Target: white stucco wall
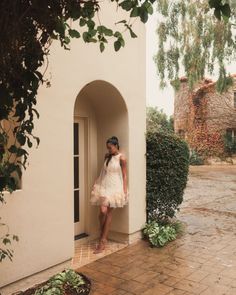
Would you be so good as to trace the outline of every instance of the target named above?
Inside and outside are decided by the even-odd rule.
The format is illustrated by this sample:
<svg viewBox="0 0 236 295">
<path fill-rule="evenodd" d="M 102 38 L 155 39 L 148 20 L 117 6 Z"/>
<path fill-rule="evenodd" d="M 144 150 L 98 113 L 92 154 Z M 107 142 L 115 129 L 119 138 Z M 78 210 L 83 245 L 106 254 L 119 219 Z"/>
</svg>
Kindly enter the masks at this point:
<svg viewBox="0 0 236 295">
<path fill-rule="evenodd" d="M 34 133 L 42 139 L 38 149 L 30 149 L 29 165 L 23 174 L 22 189 L 6 197 L 7 203 L 1 209 L 2 220 L 8 224 L 12 233 L 17 234 L 21 240 L 14 244 L 14 254 L 13 263 L 6 260 L 0 264 L 0 287 L 71 258 L 74 252 L 73 189 L 73 126 L 74 104 L 77 96 L 81 90 L 87 83 L 97 80 L 103 80 L 108 82 L 119 90 L 127 106 L 129 123 L 129 152 L 128 156 L 129 170 L 129 184 L 130 198 L 128 208 L 118 210 L 126 210 L 125 215 L 128 219 L 128 226 L 121 227 L 121 232 L 128 234 L 136 233 L 143 225 L 145 221 L 145 119 L 146 112 L 145 99 L 145 26 L 137 21 L 134 26 L 134 30 L 138 35 L 138 39 L 130 39 L 128 32 L 125 36 L 127 42 L 125 48 L 116 53 L 111 43 L 101 55 L 97 44 L 85 44 L 79 40 L 75 40 L 71 45 L 71 51 L 64 51 L 57 43 L 53 44 L 49 60 L 50 64 L 48 71 L 52 75 L 50 88 L 42 87 L 39 92 L 37 108 L 40 114 L 40 119 L 36 121 Z M 108 10 L 103 18 L 107 23 L 115 14 L 115 8 L 112 12 Z M 117 230 L 118 225 L 116 220 L 112 226 Z"/>
</svg>

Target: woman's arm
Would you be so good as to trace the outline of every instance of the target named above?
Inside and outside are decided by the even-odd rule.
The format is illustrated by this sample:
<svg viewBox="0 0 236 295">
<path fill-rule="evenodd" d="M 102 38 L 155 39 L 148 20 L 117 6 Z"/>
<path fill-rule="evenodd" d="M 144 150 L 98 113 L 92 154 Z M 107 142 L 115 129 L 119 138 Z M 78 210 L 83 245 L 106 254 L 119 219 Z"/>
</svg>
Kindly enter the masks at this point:
<svg viewBox="0 0 236 295">
<path fill-rule="evenodd" d="M 95 181 L 94 185 L 98 184 L 100 182 L 102 174 L 104 170 L 102 169 L 104 169 L 103 165 L 100 171 L 100 174 L 99 175 Z M 107 152 L 104 157 L 104 161 L 108 158 L 109 154 Z"/>
<path fill-rule="evenodd" d="M 122 172 L 123 180 L 123 185 L 124 193 L 127 194 L 127 162 L 124 156 L 122 154 L 120 158 L 120 163 Z"/>
</svg>

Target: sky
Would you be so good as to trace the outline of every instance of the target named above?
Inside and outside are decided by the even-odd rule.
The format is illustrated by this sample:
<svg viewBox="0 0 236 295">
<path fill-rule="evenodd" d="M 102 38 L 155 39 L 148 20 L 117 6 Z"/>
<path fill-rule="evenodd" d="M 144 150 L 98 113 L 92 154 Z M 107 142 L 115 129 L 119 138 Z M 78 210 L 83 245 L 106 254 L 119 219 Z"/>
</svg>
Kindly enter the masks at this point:
<svg viewBox="0 0 236 295">
<path fill-rule="evenodd" d="M 159 89 L 159 84 L 158 77 L 156 73 L 156 66 L 153 60 L 153 57 L 157 51 L 157 37 L 155 32 L 157 25 L 157 14 L 154 13 L 149 19 L 146 25 L 146 74 L 147 72 L 146 79 L 146 102 L 148 106 L 156 106 L 164 111 L 169 116 L 173 114 L 174 106 L 174 92 L 171 86 L 168 87 L 163 90 Z"/>
</svg>

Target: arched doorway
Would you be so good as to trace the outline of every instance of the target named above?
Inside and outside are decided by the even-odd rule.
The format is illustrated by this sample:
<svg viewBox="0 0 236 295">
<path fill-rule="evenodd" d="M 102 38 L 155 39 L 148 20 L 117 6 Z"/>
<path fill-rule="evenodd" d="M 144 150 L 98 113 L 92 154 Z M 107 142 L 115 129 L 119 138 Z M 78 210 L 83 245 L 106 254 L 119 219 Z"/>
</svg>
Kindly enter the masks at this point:
<svg viewBox="0 0 236 295">
<path fill-rule="evenodd" d="M 91 188 L 99 172 L 104 159 L 104 155 L 106 152 L 106 139 L 114 135 L 119 138 L 121 145 L 121 152 L 124 152 L 128 157 L 128 136 L 129 132 L 128 123 L 128 114 L 126 105 L 122 96 L 115 86 L 105 81 L 100 80 L 96 80 L 84 86 L 76 98 L 74 109 L 74 210 L 75 236 L 82 237 L 88 234 L 91 239 L 96 238 L 99 233 L 99 226 L 97 216 L 97 212 L 98 208 L 90 205 L 89 201 Z M 128 232 L 128 214 L 127 208 L 115 209 L 111 231 L 115 232 L 124 233 Z"/>
</svg>

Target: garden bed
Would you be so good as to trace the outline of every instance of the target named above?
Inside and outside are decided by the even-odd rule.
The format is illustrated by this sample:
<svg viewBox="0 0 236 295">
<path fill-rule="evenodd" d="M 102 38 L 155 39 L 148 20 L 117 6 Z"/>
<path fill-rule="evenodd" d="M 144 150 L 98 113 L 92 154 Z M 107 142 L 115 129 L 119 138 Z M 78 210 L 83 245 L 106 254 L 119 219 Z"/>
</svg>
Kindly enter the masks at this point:
<svg viewBox="0 0 236 295">
<path fill-rule="evenodd" d="M 52 277 L 48 280 L 34 286 L 24 291 L 20 291 L 12 294 L 13 295 L 41 295 L 45 294 L 70 295 L 88 295 L 90 292 L 91 287 L 91 283 L 89 279 L 84 275 L 83 274 L 76 271 L 69 270 L 72 274 L 74 276 L 71 281 L 73 281 L 76 276 L 78 276 L 84 283 L 81 284 L 76 287 L 75 288 L 75 284 L 71 284 L 71 282 L 69 282 L 68 278 L 61 279 L 60 276 L 64 278 L 67 270 L 65 270 L 60 273 Z M 47 287 L 50 286 L 50 289 Z"/>
</svg>

